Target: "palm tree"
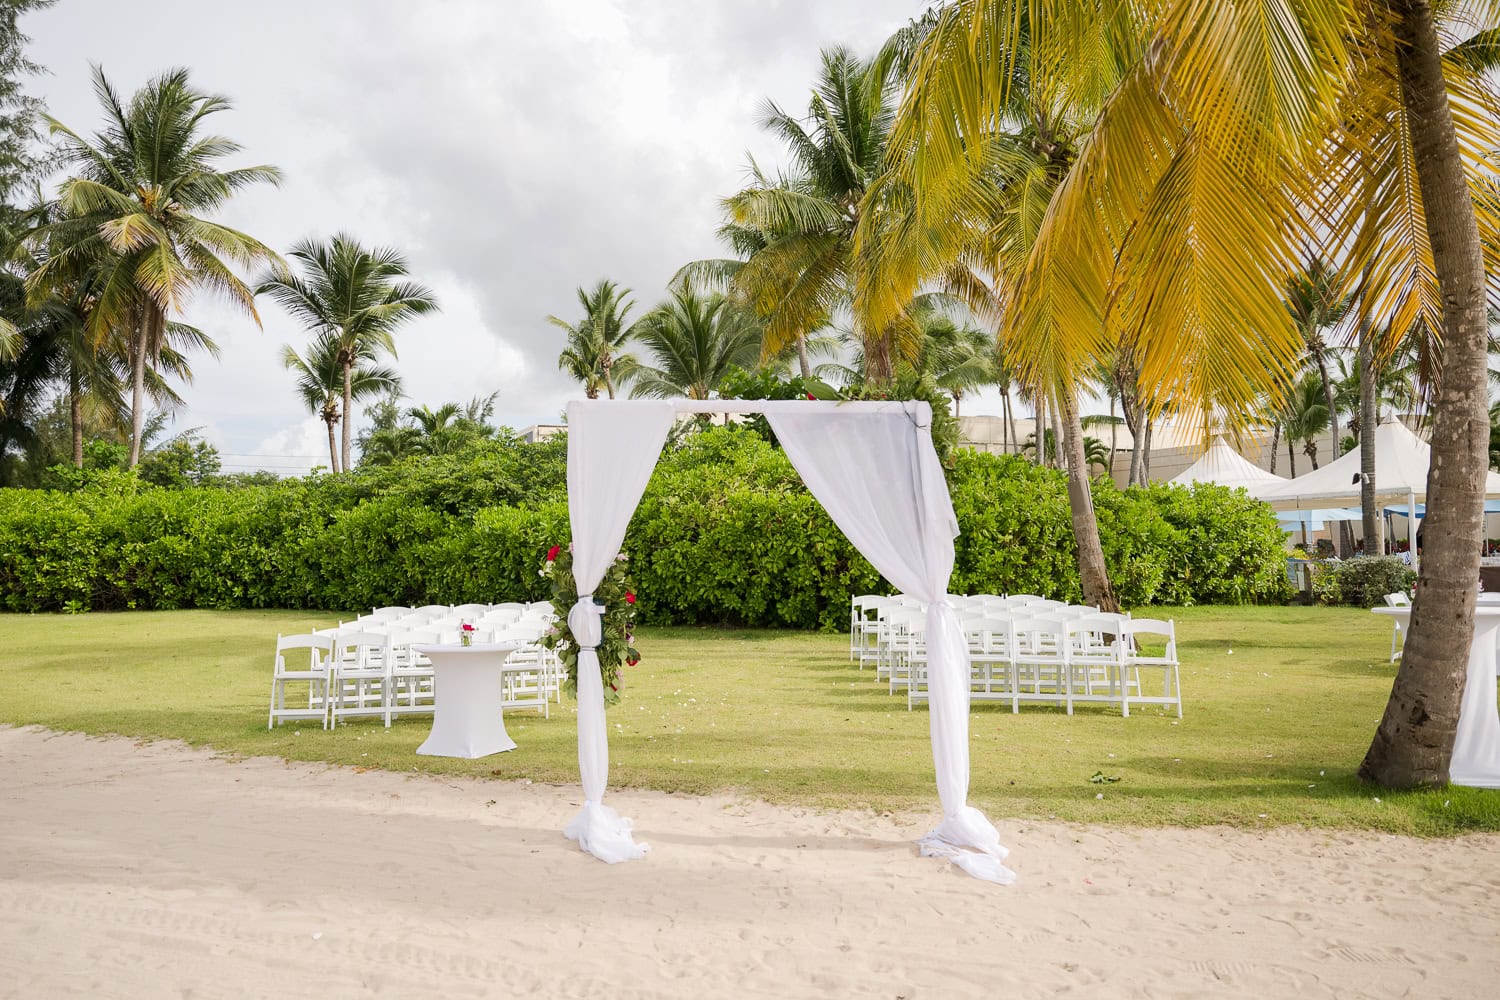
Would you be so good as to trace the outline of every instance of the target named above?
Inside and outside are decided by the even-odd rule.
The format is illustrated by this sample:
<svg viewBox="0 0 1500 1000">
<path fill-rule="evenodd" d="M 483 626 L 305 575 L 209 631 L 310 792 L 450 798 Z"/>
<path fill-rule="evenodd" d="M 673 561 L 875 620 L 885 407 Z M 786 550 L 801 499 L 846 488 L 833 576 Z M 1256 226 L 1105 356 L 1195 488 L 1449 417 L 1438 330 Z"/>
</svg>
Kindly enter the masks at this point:
<svg viewBox="0 0 1500 1000">
<path fill-rule="evenodd" d="M 257 293 L 268 295 L 317 335 L 333 337 L 337 345 L 337 363 L 343 379 L 341 469 L 351 470 L 352 408 L 354 397 L 354 368 L 363 360 L 372 360 L 383 354 L 396 355 L 393 333 L 413 318 L 438 311 L 436 298 L 428 287 L 406 279 L 409 273 L 406 259 L 393 248 L 366 249 L 350 234 L 338 233 L 329 241 L 306 239 L 296 244 L 286 256 L 300 263 L 303 273 L 299 275 L 285 262 L 278 262 L 258 278 Z"/>
<path fill-rule="evenodd" d="M 907 311 L 923 334 L 923 349 L 920 357 L 914 366 L 918 372 L 930 374 L 938 387 L 947 391 L 954 400 L 953 414 L 956 420 L 960 415 L 961 401 L 965 393 L 995 383 L 994 365 L 995 339 L 970 325 L 960 325 L 946 312 L 929 305 L 913 307 Z"/>
<path fill-rule="evenodd" d="M 592 290 L 577 288 L 577 296 L 585 314 L 575 326 L 555 316 L 547 316 L 547 321 L 567 333 L 567 344 L 559 359 L 559 368 L 583 383 L 588 399 L 597 398 L 599 385 L 604 386 L 610 399 L 615 398 L 616 389 L 630 380 L 636 365 L 636 358 L 620 352 L 632 333 L 625 321 L 634 304 L 627 297 L 631 290 L 620 288 L 610 281 L 601 279 Z"/>
<path fill-rule="evenodd" d="M 1307 355 L 1320 377 L 1333 438 L 1334 458 L 1341 452 L 1335 382 L 1330 375 L 1329 356 L 1333 353 L 1324 333 L 1339 324 L 1348 312 L 1352 298 L 1341 291 L 1347 283 L 1329 262 L 1321 256 L 1314 254 L 1289 282 L 1287 292 L 1287 307 L 1306 346 Z"/>
<path fill-rule="evenodd" d="M 828 325 L 835 313 L 848 304 L 852 293 L 855 233 L 863 213 L 872 210 L 865 193 L 882 169 L 894 111 L 888 74 L 840 46 L 823 50 L 819 79 L 804 118 L 796 118 L 769 100 L 764 106 L 760 126 L 784 141 L 793 162 L 789 173 L 769 176 L 751 162 L 752 184 L 723 202 L 728 221 L 719 235 L 747 259 L 743 262 L 714 262 L 765 321 L 765 349 L 768 354 L 798 344 L 803 377 L 811 377 L 811 365 L 800 345 L 810 333 Z M 854 329 L 864 348 L 871 379 L 889 382 L 898 346 L 913 353 L 919 342 L 910 329 L 892 321 L 872 330 L 856 320 Z"/>
<path fill-rule="evenodd" d="M 36 234 L 57 248 L 28 278 L 28 291 L 43 296 L 55 269 L 74 271 L 83 262 L 97 269 L 96 296 L 89 314 L 89 331 L 98 342 L 123 331 L 128 346 L 132 385 L 130 466 L 139 462 L 148 369 L 155 368 L 167 339 L 169 313 L 180 312 L 194 290 L 214 291 L 259 322 L 250 288 L 229 265 L 249 266 L 276 259 L 276 254 L 252 237 L 209 219 L 236 191 L 256 183 L 279 183 L 280 173 L 266 165 L 220 170 L 217 163 L 242 147 L 225 137 L 202 133 L 206 118 L 231 107 L 225 98 L 194 90 L 184 69 L 172 70 L 150 81 L 125 105 L 98 66 L 93 70 L 95 92 L 105 110 L 105 128 L 89 139 L 48 116 L 51 133 L 60 136 L 58 158 L 80 172 L 63 183 L 58 201 L 65 217 Z"/>
<path fill-rule="evenodd" d="M 1286 441 L 1291 477 L 1296 478 L 1295 445 L 1300 442 L 1314 469 L 1318 468 L 1316 439 L 1330 428 L 1330 411 L 1318 377 L 1309 371 L 1295 385 L 1288 398 L 1283 413 L 1281 425 Z"/>
<path fill-rule="evenodd" d="M 701 293 L 691 288 L 680 288 L 637 323 L 632 333 L 648 354 L 650 362 L 639 367 L 631 394 L 635 397 L 709 399 L 732 369 L 752 367 L 761 351 L 762 328 L 754 316 L 721 293 Z"/>
<path fill-rule="evenodd" d="M 408 415 L 415 425 L 419 436 L 416 446 L 418 453 L 429 455 L 443 455 L 455 453 L 482 434 L 479 424 L 469 419 L 458 403 L 448 402 L 434 410 L 425 405 L 408 410 Z"/>
<path fill-rule="evenodd" d="M 340 359 L 341 352 L 338 337 L 325 333 L 314 339 L 304 358 L 290 345 L 282 345 L 283 366 L 295 374 L 297 393 L 310 410 L 326 423 L 330 453 L 330 471 L 337 474 L 341 469 L 335 429 L 344 412 L 340 407 L 345 387 L 344 371 Z M 375 396 L 400 393 L 401 380 L 395 369 L 375 365 L 374 346 L 363 344 L 348 382 L 350 400 L 360 400 Z"/>
<path fill-rule="evenodd" d="M 1446 36 L 1464 39 L 1444 52 L 1429 0 L 1306 0 L 1272 18 L 1263 4 L 1208 4 L 1186 0 L 1145 5 L 1079 4 L 1062 0 L 973 0 L 945 8 L 919 51 L 892 145 L 912 152 L 897 168 L 915 200 L 916 231 L 935 234 L 984 216 L 983 208 L 956 211 L 990 168 L 979 147 L 1006 115 L 1018 86 L 1069 95 L 1074 116 L 1090 124 L 1075 161 L 1051 197 L 1021 280 L 1008 292 L 1004 326 L 1026 368 L 1054 376 L 1071 373 L 1125 339 L 1137 356 L 1146 394 L 1222 413 L 1230 425 L 1248 422 L 1258 393 L 1290 384 L 1303 343 L 1279 296 L 1299 246 L 1354 239 L 1353 219 L 1367 221 L 1345 264 L 1349 274 L 1386 270 L 1377 288 L 1406 290 L 1369 314 L 1393 319 L 1401 336 L 1418 310 L 1443 337 L 1443 390 L 1434 404 L 1428 538 L 1408 644 L 1386 714 L 1360 773 L 1387 785 L 1446 781 L 1470 641 L 1482 517 L 1485 412 L 1485 253 L 1500 249 L 1498 205 L 1472 192 L 1488 172 L 1483 159 L 1497 144 L 1494 94 L 1485 74 L 1500 10 L 1495 3 L 1443 5 Z M 1415 225 L 1393 230 L 1368 196 L 1382 144 L 1404 163 L 1387 195 Z M 894 315 L 909 285 L 890 280 L 866 289 L 872 316 Z"/>
</svg>

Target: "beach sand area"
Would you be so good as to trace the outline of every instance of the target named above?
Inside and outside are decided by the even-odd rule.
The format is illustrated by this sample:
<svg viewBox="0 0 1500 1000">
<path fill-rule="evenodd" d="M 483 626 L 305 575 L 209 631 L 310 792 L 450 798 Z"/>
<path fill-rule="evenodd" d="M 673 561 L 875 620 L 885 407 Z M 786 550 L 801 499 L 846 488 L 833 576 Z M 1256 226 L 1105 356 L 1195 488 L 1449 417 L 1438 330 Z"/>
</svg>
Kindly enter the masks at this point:
<svg viewBox="0 0 1500 1000">
<path fill-rule="evenodd" d="M 937 816 L 822 813 L 734 799 L 620 791 L 609 798 L 654 849 L 645 860 L 610 867 L 583 854 L 559 832 L 581 803 L 579 789 L 364 771 L 267 759 L 229 760 L 182 746 L 0 727 L 0 997 L 610 997 L 882 997 L 888 1000 L 983 997 L 1491 997 L 1500 995 L 1500 835 L 1429 841 L 1374 834 L 1298 830 L 1120 829 L 1008 820 L 998 822 L 1020 880 L 1008 888 L 978 881 L 915 851 L 913 841 Z"/>
</svg>

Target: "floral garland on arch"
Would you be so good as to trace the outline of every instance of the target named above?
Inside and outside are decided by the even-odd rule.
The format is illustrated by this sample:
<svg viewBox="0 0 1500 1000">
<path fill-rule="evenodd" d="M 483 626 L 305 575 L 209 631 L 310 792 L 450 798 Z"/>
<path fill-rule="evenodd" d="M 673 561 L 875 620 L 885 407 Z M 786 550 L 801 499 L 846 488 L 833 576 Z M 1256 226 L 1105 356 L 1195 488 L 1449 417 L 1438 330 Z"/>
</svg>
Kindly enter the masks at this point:
<svg viewBox="0 0 1500 1000">
<path fill-rule="evenodd" d="M 634 631 L 636 595 L 627 571 L 628 557 L 622 553 L 617 555 L 594 592 L 594 600 L 606 608 L 602 621 L 602 639 L 596 651 L 607 705 L 616 704 L 622 697 L 624 667 L 637 665 L 641 657 L 634 640 Z M 578 599 L 573 569 L 573 552 L 570 544 L 566 549 L 557 545 L 548 550 L 539 575 L 550 582 L 552 603 L 559 619 L 540 640 L 543 646 L 557 653 L 566 668 L 565 690 L 576 698 L 577 690 L 578 647 L 567 621 L 568 614 Z"/>
</svg>

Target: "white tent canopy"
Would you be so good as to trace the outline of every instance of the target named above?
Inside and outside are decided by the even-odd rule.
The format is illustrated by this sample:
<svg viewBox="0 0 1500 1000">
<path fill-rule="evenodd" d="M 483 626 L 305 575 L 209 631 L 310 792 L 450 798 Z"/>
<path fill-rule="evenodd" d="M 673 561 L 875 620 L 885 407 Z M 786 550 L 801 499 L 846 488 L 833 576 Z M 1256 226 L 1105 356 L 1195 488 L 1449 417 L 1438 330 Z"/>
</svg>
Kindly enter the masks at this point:
<svg viewBox="0 0 1500 1000">
<path fill-rule="evenodd" d="M 642 857 L 648 846 L 634 841 L 630 822 L 602 803 L 609 764 L 602 682 L 595 650 L 602 635 L 602 609 L 591 595 L 618 552 L 629 522 L 678 413 L 753 412 L 764 414 L 804 482 L 846 536 L 889 582 L 926 603 L 931 738 L 943 821 L 919 842 L 923 855 L 947 857 L 969 874 L 1002 884 L 1015 876 L 1002 862 L 1007 854 L 992 823 L 968 803 L 968 649 L 947 593 L 958 529 L 942 470 L 931 441 L 931 412 L 926 402 L 702 401 L 588 401 L 568 403 L 568 490 L 575 576 L 579 597 L 567 620 L 579 647 L 577 687 L 579 760 L 585 805 L 564 832 L 584 850 L 610 863 Z"/>
<path fill-rule="evenodd" d="M 1234 488 L 1242 487 L 1251 491 L 1287 482 L 1285 478 L 1264 470 L 1245 459 L 1221 437 L 1216 437 L 1207 452 L 1191 466 L 1169 481 L 1172 485 L 1190 485 L 1194 483 L 1209 483 Z"/>
<path fill-rule="evenodd" d="M 1279 510 L 1357 505 L 1362 501 L 1358 476 L 1361 471 L 1360 453 L 1356 448 L 1322 467 L 1290 481 L 1271 483 L 1250 490 L 1251 494 L 1270 503 Z M 1431 448 L 1400 422 L 1388 421 L 1377 426 L 1375 437 L 1376 468 L 1375 487 L 1377 496 L 1399 496 L 1413 504 L 1424 501 Z M 1492 472 L 1487 475 L 1486 496 L 1500 496 L 1500 476 Z"/>
</svg>

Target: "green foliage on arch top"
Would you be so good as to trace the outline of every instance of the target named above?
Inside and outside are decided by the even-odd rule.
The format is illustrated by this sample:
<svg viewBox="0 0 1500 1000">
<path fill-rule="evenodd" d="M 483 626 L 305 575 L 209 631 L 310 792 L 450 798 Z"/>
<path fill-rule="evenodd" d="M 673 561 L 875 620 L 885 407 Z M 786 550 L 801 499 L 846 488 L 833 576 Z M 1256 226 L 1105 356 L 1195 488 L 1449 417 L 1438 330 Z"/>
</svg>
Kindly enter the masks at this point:
<svg viewBox="0 0 1500 1000">
<path fill-rule="evenodd" d="M 460 454 L 412 460 L 382 468 L 237 488 L 158 489 L 127 473 L 103 472 L 75 491 L 0 490 L 0 606 L 12 611 L 264 607 L 360 610 L 382 605 L 544 599 L 550 594 L 536 570 L 549 546 L 568 540 L 564 441 L 535 445 L 505 439 L 480 443 Z M 883 590 L 881 578 L 832 523 L 779 450 L 751 433 L 731 427 L 690 434 L 663 456 L 636 512 L 625 540 L 645 622 L 843 628 L 850 594 Z M 1286 597 L 1282 536 L 1268 508 L 1226 488 L 1156 486 L 1121 491 L 1101 480 L 1093 490 L 1107 561 L 1123 605 L 1262 602 Z M 952 588 L 956 593 L 1027 592 L 1066 599 L 1080 596 L 1064 476 L 1018 458 L 956 452 L 949 481 L 960 526 Z"/>
</svg>

